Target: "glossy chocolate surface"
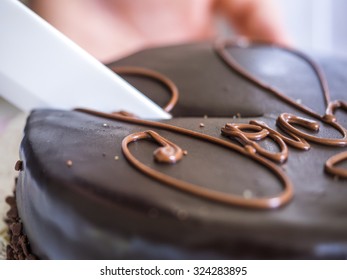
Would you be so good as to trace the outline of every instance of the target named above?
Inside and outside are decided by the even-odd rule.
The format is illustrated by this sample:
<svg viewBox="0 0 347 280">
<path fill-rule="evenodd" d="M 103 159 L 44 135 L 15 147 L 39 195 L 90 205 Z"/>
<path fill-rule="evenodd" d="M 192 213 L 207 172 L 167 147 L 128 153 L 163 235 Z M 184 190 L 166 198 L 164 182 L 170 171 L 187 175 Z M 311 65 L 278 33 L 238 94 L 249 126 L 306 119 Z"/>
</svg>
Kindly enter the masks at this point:
<svg viewBox="0 0 347 280">
<path fill-rule="evenodd" d="M 324 163 L 333 156 L 346 151 L 345 147 L 329 147 L 312 143 L 309 152 L 289 147 L 289 156 L 283 168 L 293 185 L 294 199 L 285 206 L 274 210 L 256 210 L 222 204 L 181 191 L 154 180 L 132 167 L 122 154 L 121 143 L 128 135 L 148 130 L 149 126 L 126 123 L 77 112 L 40 110 L 32 113 L 28 120 L 21 151 L 23 166 L 17 187 L 17 198 L 19 210 L 34 253 L 41 258 L 57 259 L 134 258 L 171 258 L 175 259 L 204 258 L 347 258 L 347 252 L 347 188 L 346 180 L 332 177 L 324 172 Z M 173 112 L 174 118 L 166 123 L 200 132 L 218 138 L 227 139 L 220 131 L 228 123 L 248 123 L 252 120 L 262 121 L 277 131 L 276 120 L 280 114 L 287 113 L 305 117 L 310 117 L 250 83 L 225 65 L 214 51 L 212 45 L 208 43 L 148 50 L 134 55 L 113 64 L 113 66 L 128 65 L 146 67 L 164 74 L 177 85 L 181 95 Z M 138 160 L 154 169 L 171 176 L 197 185 L 246 198 L 273 196 L 282 192 L 281 183 L 276 176 L 260 164 L 237 152 L 206 142 L 158 128 L 150 128 L 189 153 L 174 165 L 161 164 L 153 160 L 153 152 L 158 146 L 148 140 L 129 144 L 130 151 Z M 325 110 L 324 99 L 317 79 L 309 66 L 297 57 L 278 49 L 261 46 L 247 50 L 235 48 L 228 50 L 248 71 L 281 89 L 291 98 L 323 114 Z M 344 72 L 347 62 L 330 58 L 320 60 L 329 82 L 332 100 L 346 100 L 347 77 Z M 131 82 L 160 104 L 166 104 L 169 98 L 166 88 L 148 79 L 128 76 Z M 320 136 L 340 138 L 340 134 L 321 123 Z M 274 142 L 265 140 L 260 145 L 271 151 L 278 151 Z M 336 114 L 341 125 L 347 126 L 346 115 L 337 110 Z M 346 163 L 339 160 L 334 162 L 341 168 L 346 168 Z M 236 115 L 242 118 L 233 119 Z"/>
</svg>

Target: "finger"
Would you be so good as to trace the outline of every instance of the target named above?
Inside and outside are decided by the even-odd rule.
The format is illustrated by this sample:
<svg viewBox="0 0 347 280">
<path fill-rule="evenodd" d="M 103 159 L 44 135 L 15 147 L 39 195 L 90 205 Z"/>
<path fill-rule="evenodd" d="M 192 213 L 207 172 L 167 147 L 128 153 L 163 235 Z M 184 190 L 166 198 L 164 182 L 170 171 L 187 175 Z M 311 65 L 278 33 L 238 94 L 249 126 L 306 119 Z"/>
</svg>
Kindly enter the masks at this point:
<svg viewBox="0 0 347 280">
<path fill-rule="evenodd" d="M 227 17 L 233 28 L 238 34 L 254 40 L 259 40 L 288 46 L 292 44 L 291 40 L 283 25 L 283 22 L 278 8 L 272 0 L 220 0 L 219 8 Z"/>
</svg>

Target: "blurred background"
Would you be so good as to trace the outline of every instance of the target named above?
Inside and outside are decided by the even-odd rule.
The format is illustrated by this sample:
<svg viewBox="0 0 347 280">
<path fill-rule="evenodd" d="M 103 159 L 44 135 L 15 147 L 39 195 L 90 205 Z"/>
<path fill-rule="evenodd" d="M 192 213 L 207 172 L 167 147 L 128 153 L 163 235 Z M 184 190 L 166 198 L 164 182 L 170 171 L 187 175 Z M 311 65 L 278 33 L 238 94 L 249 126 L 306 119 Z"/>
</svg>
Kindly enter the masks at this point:
<svg viewBox="0 0 347 280">
<path fill-rule="evenodd" d="M 343 56 L 347 57 L 347 19 L 346 15 L 347 7 L 347 0 L 272 0 L 279 9 L 281 20 L 292 41 L 294 46 L 309 53 L 320 53 L 330 55 Z M 221 34 L 229 36 L 234 33 L 228 24 L 222 20 L 216 19 L 217 25 Z M 27 3 L 29 0 L 22 0 L 23 3 Z M 58 0 L 46 0 L 49 1 L 60 1 Z M 77 0 L 70 0 L 72 2 Z M 130 0 L 135 2 L 136 0 Z"/>
<path fill-rule="evenodd" d="M 284 24 L 293 40 L 295 45 L 302 49 L 310 50 L 327 54 L 342 56 L 347 56 L 347 19 L 346 15 L 347 7 L 347 1 L 343 0 L 277 0 L 284 20 Z"/>
<path fill-rule="evenodd" d="M 331 55 L 347 57 L 347 18 L 346 14 L 347 8 L 347 0 L 274 0 L 278 7 L 283 24 L 291 39 L 295 47 L 310 53 L 316 53 L 326 55 Z M 223 35 L 233 33 L 225 23 L 222 21 L 218 23 Z"/>
</svg>

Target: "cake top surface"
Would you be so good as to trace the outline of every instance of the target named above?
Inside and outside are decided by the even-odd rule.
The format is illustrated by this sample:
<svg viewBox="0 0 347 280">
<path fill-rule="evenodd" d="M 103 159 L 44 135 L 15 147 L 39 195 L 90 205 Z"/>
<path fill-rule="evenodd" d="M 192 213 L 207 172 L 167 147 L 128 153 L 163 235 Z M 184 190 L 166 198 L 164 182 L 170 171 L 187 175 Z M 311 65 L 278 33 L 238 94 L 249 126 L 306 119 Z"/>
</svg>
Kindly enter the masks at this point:
<svg viewBox="0 0 347 280">
<path fill-rule="evenodd" d="M 332 146 L 309 140 L 310 150 L 304 151 L 288 146 L 288 160 L 283 164 L 275 163 L 267 158 L 265 164 L 249 154 L 249 149 L 221 131 L 227 123 L 246 124 L 253 120 L 263 123 L 285 136 L 289 134 L 276 126 L 277 117 L 284 113 L 310 119 L 319 123 L 321 129 L 313 136 L 332 139 L 343 138 L 339 130 L 294 106 L 252 83 L 233 70 L 220 58 L 209 44 L 196 44 L 144 51 L 114 63 L 110 67 L 125 65 L 145 67 L 163 73 L 176 84 L 180 92 L 180 98 L 172 113 L 174 118 L 163 123 L 213 137 L 218 143 L 213 143 L 160 126 L 74 111 L 39 110 L 32 113 L 28 120 L 22 145 L 25 175 L 21 182 L 31 182 L 32 195 L 23 190 L 30 199 L 30 208 L 44 220 L 54 218 L 54 223 L 64 225 L 62 234 L 70 236 L 77 231 L 85 242 L 90 239 L 91 226 L 128 235 L 130 240 L 138 239 L 165 244 L 173 244 L 175 248 L 186 248 L 182 256 L 188 256 L 187 250 L 202 250 L 225 257 L 230 255 L 257 256 L 257 249 L 268 248 L 272 253 L 282 256 L 324 256 L 337 257 L 346 256 L 347 226 L 345 222 L 347 189 L 346 180 L 324 173 L 324 163 L 335 154 L 346 152 L 346 148 Z M 325 113 L 326 105 L 317 76 L 309 65 L 299 57 L 281 49 L 261 45 L 245 49 L 228 46 L 227 51 L 249 72 L 282 92 L 298 104 L 303 104 L 322 117 Z M 127 145 L 130 152 L 137 160 L 160 173 L 205 189 L 238 196 L 243 200 L 277 196 L 283 192 L 285 178 L 289 180 L 294 193 L 294 198 L 281 207 L 270 211 L 224 203 L 188 191 L 183 191 L 155 179 L 140 171 L 138 167 L 130 164 L 122 149 L 122 142 L 128 135 L 149 130 L 153 131 L 188 152 L 174 165 L 163 164 L 153 160 L 153 152 L 159 145 L 152 141 L 136 141 Z M 347 62 L 333 59 L 320 59 L 329 84 L 331 100 L 344 100 L 347 80 L 342 71 Z M 169 98 L 166 87 L 147 78 L 128 76 L 129 81 L 160 104 L 166 104 Z M 260 142 L 261 147 L 273 153 L 278 153 L 277 143 L 271 136 Z M 335 114 L 342 128 L 347 127 L 347 120 L 342 110 L 337 110 Z M 231 148 L 218 144 L 221 140 L 241 148 Z M 53 249 L 41 249 L 49 257 L 54 256 Z M 294 127 L 312 135 L 301 125 Z M 337 165 L 346 169 L 346 162 Z M 275 166 L 280 175 L 273 171 L 271 166 Z M 61 216 L 57 215 L 57 208 L 61 210 Z M 34 247 L 39 245 L 33 238 Z M 241 248 L 247 248 L 243 254 Z M 78 222 L 79 228 L 73 225 Z"/>
</svg>

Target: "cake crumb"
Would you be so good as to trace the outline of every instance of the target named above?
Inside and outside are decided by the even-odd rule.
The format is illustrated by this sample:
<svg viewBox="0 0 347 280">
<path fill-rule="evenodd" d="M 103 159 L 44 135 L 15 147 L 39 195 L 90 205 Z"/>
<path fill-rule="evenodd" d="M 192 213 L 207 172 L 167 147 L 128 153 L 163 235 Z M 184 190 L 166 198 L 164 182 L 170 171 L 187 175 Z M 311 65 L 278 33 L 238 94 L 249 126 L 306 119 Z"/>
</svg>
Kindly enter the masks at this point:
<svg viewBox="0 0 347 280">
<path fill-rule="evenodd" d="M 73 163 L 72 160 L 67 160 L 66 163 L 67 166 L 70 167 L 74 164 Z"/>
<path fill-rule="evenodd" d="M 106 153 L 102 153 L 102 157 L 106 157 Z"/>
<path fill-rule="evenodd" d="M 105 123 L 104 122 L 103 127 L 108 127 L 108 125 L 109 124 Z"/>
<path fill-rule="evenodd" d="M 115 156 L 114 158 L 115 160 L 119 160 L 119 156 Z"/>
<path fill-rule="evenodd" d="M 188 155 L 188 151 L 187 150 L 183 150 L 183 155 L 186 155 L 184 156 Z"/>
<path fill-rule="evenodd" d="M 236 116 L 236 118 L 241 118 L 241 114 L 239 113 L 237 113 Z"/>
<path fill-rule="evenodd" d="M 200 127 L 202 128 L 206 126 L 205 125 L 204 123 L 200 123 L 199 126 Z"/>
<path fill-rule="evenodd" d="M 15 165 L 15 170 L 18 171 L 22 171 L 23 169 L 23 161 L 19 160 L 18 160 Z"/>
<path fill-rule="evenodd" d="M 203 119 L 204 117 L 204 119 L 208 119 L 208 115 L 204 115 Z"/>
</svg>

